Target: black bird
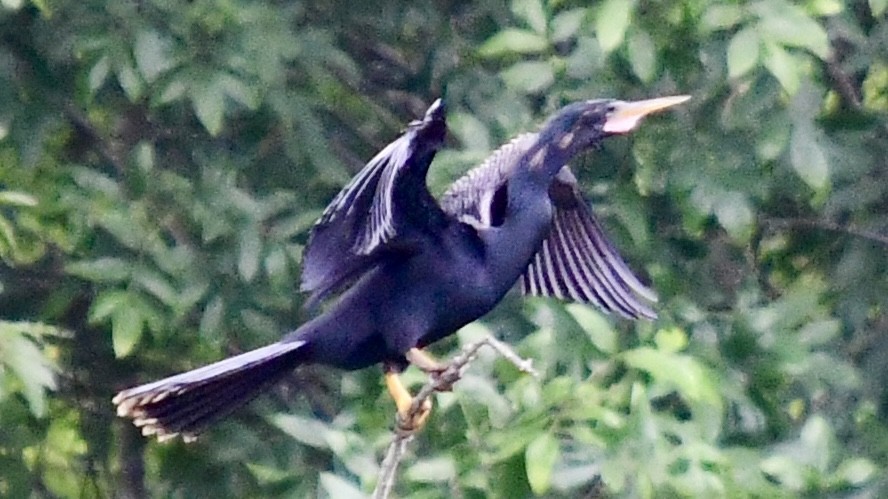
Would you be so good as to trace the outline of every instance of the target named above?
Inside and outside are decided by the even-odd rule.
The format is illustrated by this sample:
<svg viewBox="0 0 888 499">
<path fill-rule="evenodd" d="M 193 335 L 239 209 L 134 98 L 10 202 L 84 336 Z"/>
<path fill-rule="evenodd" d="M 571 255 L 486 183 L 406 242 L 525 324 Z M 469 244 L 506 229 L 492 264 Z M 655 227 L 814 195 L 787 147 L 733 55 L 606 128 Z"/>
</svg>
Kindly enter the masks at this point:
<svg viewBox="0 0 888 499">
<path fill-rule="evenodd" d="M 444 105 L 438 99 L 421 119 L 409 124 L 405 133 L 374 157 L 333 200 L 316 223 L 304 254 L 302 290 L 312 292 L 311 302 L 341 291 L 337 300 L 323 313 L 288 334 L 279 342 L 194 370 L 117 393 L 113 400 L 119 415 L 132 418 L 145 435 L 157 435 L 161 440 L 181 435 L 188 441 L 207 425 L 243 405 L 300 365 L 316 363 L 352 370 L 383 363 L 388 389 L 394 398 L 404 427 L 421 427 L 430 407 L 414 421 L 405 421 L 413 400 L 396 375 L 410 363 L 430 373 L 443 368 L 419 350 L 489 312 L 520 279 L 524 292 L 592 303 L 631 319 L 656 317 L 649 304 L 656 296 L 637 280 L 605 235 L 582 197 L 567 163 L 579 153 L 599 146 L 605 137 L 631 131 L 646 114 L 687 101 L 688 96 L 676 96 L 634 102 L 595 100 L 573 103 L 561 109 L 535 133 L 521 135 L 494 153 L 489 159 L 456 182 L 438 202 L 428 191 L 425 178 L 433 157 L 442 144 L 446 130 Z"/>
</svg>

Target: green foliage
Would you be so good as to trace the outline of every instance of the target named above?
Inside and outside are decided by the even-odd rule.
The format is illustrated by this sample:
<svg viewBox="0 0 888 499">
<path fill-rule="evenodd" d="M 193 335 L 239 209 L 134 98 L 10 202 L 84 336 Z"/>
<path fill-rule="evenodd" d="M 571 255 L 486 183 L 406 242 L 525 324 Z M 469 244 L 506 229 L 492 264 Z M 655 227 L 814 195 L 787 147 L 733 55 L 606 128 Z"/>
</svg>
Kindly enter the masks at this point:
<svg viewBox="0 0 888 499">
<path fill-rule="evenodd" d="M 596 209 L 632 266 L 650 277 L 661 298 L 657 322 L 630 324 L 579 305 L 510 297 L 493 313 L 436 348 L 441 355 L 486 333 L 502 336 L 541 370 L 540 380 L 522 374 L 484 350 L 452 393 L 437 395 L 434 414 L 403 463 L 395 491 L 399 497 L 794 496 L 884 496 L 888 487 L 888 343 L 886 339 L 888 152 L 888 2 L 826 0 L 541 2 L 284 2 L 201 0 L 190 2 L 25 1 L 0 1 L 0 429 L 0 460 L 0 497 L 358 497 L 373 489 L 395 414 L 374 368 L 348 374 L 310 367 L 191 445 L 149 443 L 111 411 L 115 391 L 266 343 L 309 318 L 297 293 L 302 245 L 314 219 L 347 178 L 438 95 L 448 99 L 451 140 L 430 171 L 430 186 L 435 193 L 516 133 L 530 129 L 566 101 L 608 96 L 631 99 L 673 94 L 693 95 L 687 106 L 651 119 L 628 139 L 615 139 L 573 165 Z M 424 378 L 410 369 L 405 379 L 417 387 Z"/>
</svg>

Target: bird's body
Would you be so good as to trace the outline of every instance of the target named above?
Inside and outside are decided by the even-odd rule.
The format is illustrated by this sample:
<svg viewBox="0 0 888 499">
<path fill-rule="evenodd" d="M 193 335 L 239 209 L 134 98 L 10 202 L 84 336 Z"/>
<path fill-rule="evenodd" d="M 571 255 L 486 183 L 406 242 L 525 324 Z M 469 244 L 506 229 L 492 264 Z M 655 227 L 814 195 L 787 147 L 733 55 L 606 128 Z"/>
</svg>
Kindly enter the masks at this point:
<svg viewBox="0 0 888 499">
<path fill-rule="evenodd" d="M 299 365 L 318 363 L 350 370 L 381 363 L 395 372 L 406 366 L 409 352 L 437 341 L 490 311 L 520 279 L 526 293 L 555 296 L 592 303 L 630 318 L 655 316 L 645 301 L 654 297 L 634 276 L 605 237 L 584 201 L 566 164 L 578 153 L 597 146 L 605 136 L 630 130 L 645 113 L 684 101 L 682 97 L 629 103 L 605 100 L 576 103 L 563 108 L 536 133 L 519 137 L 453 185 L 438 204 L 424 184 L 428 168 L 445 135 L 444 110 L 439 100 L 429 108 L 424 119 L 411 123 L 406 133 L 379 153 L 333 200 L 314 228 L 303 258 L 303 289 L 316 301 L 342 290 L 342 295 L 323 313 L 285 336 L 280 342 L 196 370 L 121 392 L 115 398 L 119 414 L 132 417 L 145 434 L 192 436 L 209 423 L 246 402 Z"/>
</svg>

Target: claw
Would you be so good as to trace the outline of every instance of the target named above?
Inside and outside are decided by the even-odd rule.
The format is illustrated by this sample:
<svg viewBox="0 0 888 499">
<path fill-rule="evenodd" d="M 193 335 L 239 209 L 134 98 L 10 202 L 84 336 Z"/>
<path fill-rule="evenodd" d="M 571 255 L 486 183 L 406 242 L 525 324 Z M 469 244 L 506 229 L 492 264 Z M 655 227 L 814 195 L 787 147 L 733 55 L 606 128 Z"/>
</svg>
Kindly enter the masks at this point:
<svg viewBox="0 0 888 499">
<path fill-rule="evenodd" d="M 431 412 L 432 407 L 432 403 L 430 399 L 425 399 L 420 406 L 418 412 L 413 410 L 414 399 L 402 383 L 397 373 L 393 370 L 387 370 L 385 374 L 385 378 L 387 389 L 394 400 L 397 407 L 397 425 L 399 430 L 411 433 L 418 431 L 424 426 Z"/>
<path fill-rule="evenodd" d="M 406 410 L 398 409 L 397 420 L 397 426 L 399 430 L 409 433 L 414 433 L 424 427 L 431 413 L 433 405 L 431 399 L 424 399 L 417 413 L 411 415 L 412 401 L 410 406 L 407 406 Z"/>
</svg>

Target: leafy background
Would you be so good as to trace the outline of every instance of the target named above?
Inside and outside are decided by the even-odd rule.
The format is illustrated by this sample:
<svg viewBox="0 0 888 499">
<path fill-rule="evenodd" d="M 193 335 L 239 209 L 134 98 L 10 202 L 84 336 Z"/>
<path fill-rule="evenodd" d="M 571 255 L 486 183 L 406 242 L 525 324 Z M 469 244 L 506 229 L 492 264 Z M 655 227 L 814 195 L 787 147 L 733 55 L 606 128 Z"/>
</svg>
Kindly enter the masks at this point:
<svg viewBox="0 0 888 499">
<path fill-rule="evenodd" d="M 577 305 L 509 297 L 497 311 L 435 348 L 441 356 L 481 334 L 496 333 L 535 361 L 544 376 L 535 381 L 489 355 L 481 356 L 452 394 L 439 395 L 434 415 L 405 462 L 395 493 L 402 497 L 823 496 L 880 497 L 888 493 L 888 316 L 885 309 L 888 292 L 888 1 L 725 1 L 565 0 L 365 2 L 10 0 L 0 2 L 0 442 L 0 497 L 357 497 L 372 490 L 395 414 L 375 368 L 350 374 L 309 367 L 192 445 L 151 443 L 112 413 L 113 392 L 271 341 L 308 318 L 297 290 L 302 245 L 313 219 L 349 176 L 438 95 L 449 101 L 450 140 L 429 175 L 435 193 L 516 133 L 531 129 L 566 101 L 605 96 L 633 99 L 681 93 L 694 95 L 689 105 L 649 120 L 634 134 L 576 162 L 583 184 L 619 247 L 660 292 L 659 321 L 630 324 Z"/>
</svg>

